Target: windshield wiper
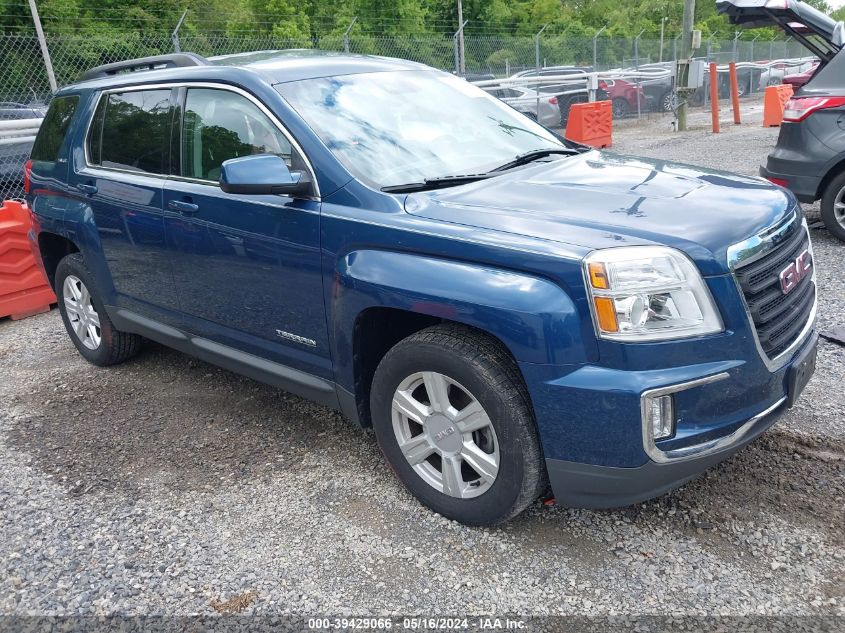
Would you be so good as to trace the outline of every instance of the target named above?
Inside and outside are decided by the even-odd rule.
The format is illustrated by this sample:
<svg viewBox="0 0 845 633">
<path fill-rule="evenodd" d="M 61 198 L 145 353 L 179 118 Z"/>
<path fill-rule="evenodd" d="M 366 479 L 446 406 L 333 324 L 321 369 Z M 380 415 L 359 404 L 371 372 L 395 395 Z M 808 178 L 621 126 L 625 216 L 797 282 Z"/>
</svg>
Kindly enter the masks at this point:
<svg viewBox="0 0 845 633">
<path fill-rule="evenodd" d="M 536 160 L 557 154 L 568 155 L 575 155 L 580 153 L 578 150 L 565 148 L 557 149 L 546 148 L 548 149 L 539 149 L 526 152 L 518 155 L 511 161 L 492 170 L 492 172 L 499 172 L 504 171 L 530 163 Z"/>
<path fill-rule="evenodd" d="M 391 193 L 408 193 L 442 188 L 474 182 L 492 177 L 499 174 L 489 173 L 483 173 L 479 174 L 474 174 L 447 176 L 432 178 L 428 178 L 421 182 L 409 183 L 382 187 L 380 191 Z"/>
</svg>

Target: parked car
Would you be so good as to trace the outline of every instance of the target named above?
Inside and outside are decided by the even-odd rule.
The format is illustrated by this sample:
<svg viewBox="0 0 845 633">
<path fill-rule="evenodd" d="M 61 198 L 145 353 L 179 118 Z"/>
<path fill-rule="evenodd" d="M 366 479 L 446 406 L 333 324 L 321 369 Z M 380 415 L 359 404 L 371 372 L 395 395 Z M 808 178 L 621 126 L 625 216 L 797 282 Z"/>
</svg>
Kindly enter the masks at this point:
<svg viewBox="0 0 845 633">
<path fill-rule="evenodd" d="M 639 69 L 627 69 L 645 73 L 653 74 L 654 78 L 645 78 L 640 80 L 640 85 L 643 90 L 648 109 L 653 111 L 672 112 L 675 107 L 674 77 L 674 62 L 660 62 L 640 65 Z"/>
<path fill-rule="evenodd" d="M 516 86 L 495 86 L 483 88 L 487 93 L 499 99 L 521 113 L 548 128 L 559 127 L 561 122 L 561 115 L 557 97 L 539 93 L 535 90 Z"/>
<path fill-rule="evenodd" d="M 804 72 L 788 75 L 783 78 L 783 84 L 792 86 L 794 90 L 795 90 L 807 84 L 812 78 L 815 73 L 818 69 L 820 64 L 816 63 L 811 68 Z"/>
<path fill-rule="evenodd" d="M 272 51 L 207 60 L 191 54 L 176 54 L 97 67 L 55 95 L 31 153 L 27 198 L 37 224 L 30 235 L 55 292 L 68 335 L 84 359 L 101 366 L 122 362 L 140 351 L 142 336 L 316 401 L 373 430 L 394 473 L 421 502 L 447 518 L 475 525 L 492 525 L 513 517 L 545 493 L 547 480 L 559 504 L 594 508 L 626 505 L 663 494 L 736 452 L 771 426 L 798 399 L 814 368 L 816 287 L 808 228 L 793 194 L 759 179 L 670 163 L 608 154 L 565 141 L 464 80 L 413 62 L 364 56 Z M 74 388 L 102 389 L 96 377 Z"/>
<path fill-rule="evenodd" d="M 806 72 L 815 65 L 816 62 L 809 60 L 792 63 L 780 62 L 766 69 L 761 72 L 758 85 L 761 92 L 767 87 L 780 85 L 784 82 L 784 78 L 793 74 Z"/>
<path fill-rule="evenodd" d="M 719 10 L 727 14 L 734 24 L 751 27 L 780 25 L 788 33 L 803 42 L 820 61 L 808 83 L 798 89 L 786 108 L 776 147 L 761 170 L 761 174 L 776 184 L 789 188 L 802 202 L 811 203 L 821 199 L 821 214 L 827 229 L 840 239 L 845 240 L 845 55 L 842 51 L 845 40 L 845 24 L 836 21 L 805 3 L 794 0 L 782 0 L 775 6 L 762 0 L 718 0 Z"/>
<path fill-rule="evenodd" d="M 545 67 L 539 70 L 532 69 L 519 72 L 511 76 L 511 80 L 527 79 L 540 77 L 549 79 L 540 83 L 533 82 L 526 84 L 526 86 L 543 94 L 556 97 L 560 114 L 560 124 L 566 127 L 571 106 L 577 103 L 585 103 L 590 99 L 586 83 L 586 74 L 594 71 L 592 67 L 558 66 L 552 67 Z M 608 93 L 599 88 L 596 95 L 596 100 L 601 101 L 609 99 Z M 556 78 L 565 77 L 563 81 Z"/>
<path fill-rule="evenodd" d="M 20 135 L 13 131 L 9 137 L 10 144 L 0 145 L 0 186 L 6 187 L 10 184 L 23 182 L 24 165 L 29 156 L 33 142 L 30 137 L 22 137 L 19 142 L 14 142 L 14 138 Z M 28 119 L 39 120 L 43 119 L 46 109 L 44 104 L 38 103 L 0 102 L 0 121 L 19 121 Z"/>
<path fill-rule="evenodd" d="M 628 81 L 621 79 L 608 79 L 599 81 L 599 88 L 607 94 L 607 99 L 611 100 L 613 108 L 613 114 L 614 118 L 623 118 L 638 110 L 638 99 L 640 109 L 644 110 L 646 107 L 645 93 L 642 87 Z"/>
</svg>

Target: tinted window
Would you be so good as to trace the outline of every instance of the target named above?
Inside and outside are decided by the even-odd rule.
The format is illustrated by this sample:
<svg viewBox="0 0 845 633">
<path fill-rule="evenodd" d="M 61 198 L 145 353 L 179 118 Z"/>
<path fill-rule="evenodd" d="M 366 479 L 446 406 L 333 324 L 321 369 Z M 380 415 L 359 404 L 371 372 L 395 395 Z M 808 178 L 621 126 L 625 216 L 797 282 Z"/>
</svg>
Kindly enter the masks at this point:
<svg viewBox="0 0 845 633">
<path fill-rule="evenodd" d="M 43 121 L 33 146 L 31 156 L 32 160 L 37 161 L 55 162 L 59 156 L 60 149 L 70 126 L 71 121 L 79 100 L 79 96 L 68 96 L 66 97 L 58 97 L 53 100 Z"/>
<path fill-rule="evenodd" d="M 102 119 L 102 129 L 98 139 L 94 129 L 96 121 L 92 122 L 92 128 L 89 140 L 89 159 L 103 166 L 164 175 L 168 170 L 171 116 L 170 89 L 158 89 L 113 93 L 104 98 L 104 111 L 98 113 Z M 99 147 L 91 147 L 99 140 Z"/>
<path fill-rule="evenodd" d="M 272 154 L 282 157 L 290 168 L 292 163 L 292 150 L 290 142 L 258 107 L 245 97 L 225 90 L 207 89 L 189 89 L 187 94 L 182 135 L 182 175 L 196 179 L 218 181 L 222 163 L 229 159 L 256 154 Z"/>
</svg>

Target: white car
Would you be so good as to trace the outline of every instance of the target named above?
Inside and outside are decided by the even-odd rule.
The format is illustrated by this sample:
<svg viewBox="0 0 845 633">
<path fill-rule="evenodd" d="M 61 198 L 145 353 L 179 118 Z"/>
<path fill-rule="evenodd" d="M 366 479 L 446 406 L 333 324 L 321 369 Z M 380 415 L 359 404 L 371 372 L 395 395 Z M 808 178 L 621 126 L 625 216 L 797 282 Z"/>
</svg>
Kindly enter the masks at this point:
<svg viewBox="0 0 845 633">
<path fill-rule="evenodd" d="M 549 128 L 561 126 L 561 114 L 557 96 L 539 93 L 535 90 L 518 86 L 492 86 L 483 88 L 485 91 L 501 100 L 523 114 Z"/>
</svg>

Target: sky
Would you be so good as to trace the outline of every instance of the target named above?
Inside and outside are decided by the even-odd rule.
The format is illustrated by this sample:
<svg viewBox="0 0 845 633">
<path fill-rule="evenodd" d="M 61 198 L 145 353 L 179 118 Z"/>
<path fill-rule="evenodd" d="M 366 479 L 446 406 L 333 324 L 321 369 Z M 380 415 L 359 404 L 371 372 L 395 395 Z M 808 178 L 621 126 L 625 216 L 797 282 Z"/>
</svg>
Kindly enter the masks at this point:
<svg viewBox="0 0 845 633">
<path fill-rule="evenodd" d="M 830 5 L 835 9 L 840 7 L 845 6 L 845 0 L 827 0 Z"/>
</svg>

